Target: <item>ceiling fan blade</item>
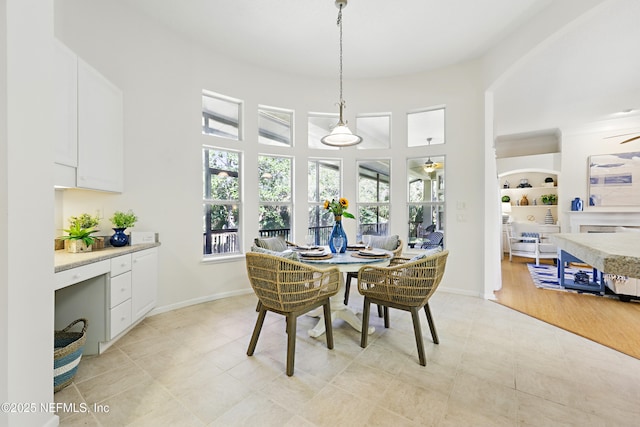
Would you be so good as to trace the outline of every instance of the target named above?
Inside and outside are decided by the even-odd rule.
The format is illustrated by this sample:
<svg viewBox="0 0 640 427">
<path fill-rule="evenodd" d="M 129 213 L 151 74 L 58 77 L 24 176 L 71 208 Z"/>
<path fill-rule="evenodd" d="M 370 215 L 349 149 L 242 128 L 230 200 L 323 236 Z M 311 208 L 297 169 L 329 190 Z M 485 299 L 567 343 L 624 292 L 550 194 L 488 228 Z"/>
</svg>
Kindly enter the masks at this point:
<svg viewBox="0 0 640 427">
<path fill-rule="evenodd" d="M 607 137 L 602 138 L 604 139 L 608 139 L 620 137 L 622 136 L 635 135 L 638 133 L 636 132 L 632 133 L 631 133 L 615 135 Z"/>
<path fill-rule="evenodd" d="M 637 135 L 637 136 L 627 139 L 619 143 L 622 144 L 635 140 L 640 139 L 640 135 Z"/>
</svg>

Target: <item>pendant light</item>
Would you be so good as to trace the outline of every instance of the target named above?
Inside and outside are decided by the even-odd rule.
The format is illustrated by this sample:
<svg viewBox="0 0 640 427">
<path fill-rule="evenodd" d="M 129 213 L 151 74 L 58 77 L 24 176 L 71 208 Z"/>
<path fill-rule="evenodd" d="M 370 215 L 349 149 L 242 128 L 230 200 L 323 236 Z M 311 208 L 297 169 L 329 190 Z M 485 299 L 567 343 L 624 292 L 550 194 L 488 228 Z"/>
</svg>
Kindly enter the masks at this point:
<svg viewBox="0 0 640 427">
<path fill-rule="evenodd" d="M 347 6 L 347 0 L 336 0 L 335 4 L 339 9 L 337 24 L 339 27 L 340 38 L 339 39 L 340 44 L 339 57 L 339 120 L 337 124 L 333 129 L 330 134 L 321 138 L 321 142 L 326 145 L 337 147 L 344 147 L 359 144 L 363 139 L 359 136 L 352 133 L 343 117 L 343 111 L 346 107 L 343 97 L 343 75 L 343 63 L 342 32 L 342 9 Z"/>
<path fill-rule="evenodd" d="M 427 161 L 423 167 L 425 171 L 425 172 L 430 173 L 434 171 L 436 167 L 436 164 L 430 159 L 430 155 Z M 427 138 L 428 146 L 430 146 L 430 141 L 431 143 L 432 138 Z"/>
</svg>

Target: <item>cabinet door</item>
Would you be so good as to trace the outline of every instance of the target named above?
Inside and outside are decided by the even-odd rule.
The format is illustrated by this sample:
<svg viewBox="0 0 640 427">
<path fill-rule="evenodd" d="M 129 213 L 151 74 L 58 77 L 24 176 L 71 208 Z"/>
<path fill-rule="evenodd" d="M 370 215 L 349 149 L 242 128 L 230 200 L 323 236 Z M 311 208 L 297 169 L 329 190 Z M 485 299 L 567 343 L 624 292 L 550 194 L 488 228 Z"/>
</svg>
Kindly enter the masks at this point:
<svg viewBox="0 0 640 427">
<path fill-rule="evenodd" d="M 119 89 L 81 59 L 78 59 L 78 156 L 77 187 L 117 192 L 122 192 L 123 182 L 123 108 L 122 93 Z"/>
<path fill-rule="evenodd" d="M 60 42 L 55 39 L 54 46 L 54 65 L 53 69 L 54 87 L 54 100 L 52 137 L 55 143 L 55 163 L 75 168 L 77 164 L 77 55 Z"/>
<path fill-rule="evenodd" d="M 154 307 L 156 303 L 158 271 L 157 248 L 132 253 L 132 322 L 140 319 Z"/>
</svg>

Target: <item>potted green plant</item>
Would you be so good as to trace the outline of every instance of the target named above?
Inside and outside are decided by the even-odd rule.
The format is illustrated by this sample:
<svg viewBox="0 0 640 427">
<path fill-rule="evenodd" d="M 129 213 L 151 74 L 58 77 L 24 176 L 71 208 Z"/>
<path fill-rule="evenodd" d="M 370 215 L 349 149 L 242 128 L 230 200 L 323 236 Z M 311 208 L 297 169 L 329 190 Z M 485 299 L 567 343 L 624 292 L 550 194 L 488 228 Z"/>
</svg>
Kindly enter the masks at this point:
<svg viewBox="0 0 640 427">
<path fill-rule="evenodd" d="M 78 224 L 83 228 L 96 228 L 99 223 L 100 219 L 98 215 L 93 216 L 87 213 L 83 213 L 78 216 L 71 216 L 68 220 L 72 227 Z"/>
<path fill-rule="evenodd" d="M 138 219 L 132 210 L 126 212 L 116 211 L 110 219 L 111 222 L 114 226 L 114 235 L 109 239 L 112 246 L 118 247 L 127 245 L 129 241 L 129 237 L 124 232 L 125 229 L 134 226 Z"/>
<path fill-rule="evenodd" d="M 82 226 L 81 222 L 75 221 L 69 228 L 64 230 L 68 234 L 61 237 L 61 239 L 70 242 L 66 247 L 68 252 L 75 253 L 92 251 L 92 245 L 96 239 L 91 234 L 96 231 L 94 227 L 86 228 Z"/>
<path fill-rule="evenodd" d="M 557 200 L 557 196 L 554 194 L 545 194 L 540 197 L 543 204 L 547 205 L 551 205 L 556 204 Z"/>
<path fill-rule="evenodd" d="M 510 196 L 506 195 L 502 196 L 501 200 L 503 203 L 507 203 L 510 202 Z"/>
</svg>

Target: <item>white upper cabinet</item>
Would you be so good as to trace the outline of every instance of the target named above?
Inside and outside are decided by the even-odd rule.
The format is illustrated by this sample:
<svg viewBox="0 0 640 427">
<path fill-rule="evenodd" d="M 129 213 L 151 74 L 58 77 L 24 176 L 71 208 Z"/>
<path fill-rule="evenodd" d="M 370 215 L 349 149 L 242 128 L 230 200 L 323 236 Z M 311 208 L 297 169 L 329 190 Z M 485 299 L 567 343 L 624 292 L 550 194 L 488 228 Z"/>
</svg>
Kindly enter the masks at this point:
<svg viewBox="0 0 640 427">
<path fill-rule="evenodd" d="M 78 152 L 77 187 L 117 192 L 122 192 L 123 186 L 123 98 L 121 90 L 114 85 L 81 59 L 78 59 Z"/>
<path fill-rule="evenodd" d="M 54 169 L 55 185 L 118 192 L 123 191 L 123 98 L 121 90 L 114 85 L 60 42 L 56 40 L 54 59 L 54 90 L 55 98 L 53 137 L 55 148 Z"/>
<path fill-rule="evenodd" d="M 55 107 L 53 111 L 54 121 L 52 132 L 55 143 L 55 164 L 77 168 L 77 60 L 77 55 L 61 43 L 56 40 L 54 54 L 54 91 Z"/>
</svg>

